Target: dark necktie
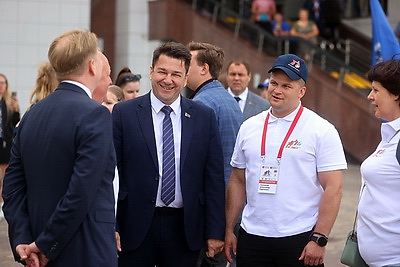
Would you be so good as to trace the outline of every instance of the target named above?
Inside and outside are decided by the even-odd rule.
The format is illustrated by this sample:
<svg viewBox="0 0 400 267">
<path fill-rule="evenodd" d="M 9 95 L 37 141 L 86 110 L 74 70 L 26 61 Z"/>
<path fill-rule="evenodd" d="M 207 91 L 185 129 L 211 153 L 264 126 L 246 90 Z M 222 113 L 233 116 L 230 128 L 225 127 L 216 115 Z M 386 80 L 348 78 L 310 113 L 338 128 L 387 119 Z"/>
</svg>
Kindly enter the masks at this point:
<svg viewBox="0 0 400 267">
<path fill-rule="evenodd" d="M 165 114 L 163 121 L 163 154 L 162 177 L 161 200 L 168 206 L 175 198 L 175 164 L 174 143 L 173 130 L 170 115 L 172 111 L 171 107 L 165 106 L 161 109 Z"/>
<path fill-rule="evenodd" d="M 242 99 L 240 97 L 236 96 L 234 97 L 237 102 L 238 102 Z"/>
</svg>

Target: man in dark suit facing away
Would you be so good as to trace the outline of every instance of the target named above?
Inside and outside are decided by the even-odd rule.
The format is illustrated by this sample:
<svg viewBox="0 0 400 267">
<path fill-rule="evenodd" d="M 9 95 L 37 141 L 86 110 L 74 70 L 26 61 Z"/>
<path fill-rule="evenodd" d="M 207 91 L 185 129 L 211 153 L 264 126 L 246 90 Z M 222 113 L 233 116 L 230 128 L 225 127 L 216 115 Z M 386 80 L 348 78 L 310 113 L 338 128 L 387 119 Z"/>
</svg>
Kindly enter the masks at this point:
<svg viewBox="0 0 400 267">
<path fill-rule="evenodd" d="M 112 140 L 112 125 L 111 116 L 106 108 L 91 99 L 92 92 L 98 86 L 100 81 L 106 79 L 111 83 L 108 59 L 98 50 L 97 39 L 94 33 L 83 31 L 69 31 L 56 38 L 52 43 L 48 53 L 49 61 L 55 70 L 60 83 L 54 92 L 33 106 L 22 119 L 13 143 L 11 160 L 5 176 L 3 193 L 5 217 L 9 225 L 9 233 L 10 243 L 16 260 L 25 262 L 29 266 L 55 266 L 59 267 L 84 266 L 92 266 L 117 267 L 117 259 L 113 189 L 112 184 L 116 160 Z"/>
<path fill-rule="evenodd" d="M 135 99 L 116 104 L 113 110 L 114 137 L 120 181 L 120 187 L 117 211 L 117 221 L 121 244 L 119 256 L 119 266 L 152 267 L 156 266 L 185 267 L 195 266 L 201 248 L 207 246 L 207 256 L 212 257 L 222 250 L 225 220 L 224 208 L 225 199 L 223 157 L 216 116 L 211 108 L 184 98 L 180 94 L 187 81 L 187 75 L 191 58 L 190 52 L 183 44 L 170 42 L 162 45 L 154 51 L 150 75 L 152 90 L 147 94 Z"/>
</svg>

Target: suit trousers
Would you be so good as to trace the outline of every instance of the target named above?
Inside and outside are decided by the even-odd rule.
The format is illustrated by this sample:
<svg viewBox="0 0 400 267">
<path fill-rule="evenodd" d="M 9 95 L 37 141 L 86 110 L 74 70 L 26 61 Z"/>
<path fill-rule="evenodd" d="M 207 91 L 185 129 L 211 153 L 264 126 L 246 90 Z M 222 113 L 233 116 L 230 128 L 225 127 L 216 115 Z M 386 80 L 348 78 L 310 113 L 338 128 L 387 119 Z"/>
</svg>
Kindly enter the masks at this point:
<svg viewBox="0 0 400 267">
<path fill-rule="evenodd" d="M 238 267 L 283 267 L 281 266 L 290 267 L 305 267 L 304 262 L 298 260 L 304 248 L 309 241 L 309 237 L 312 231 L 307 232 L 291 236 L 279 238 L 273 238 L 265 237 L 249 234 L 242 228 L 240 228 L 239 232 L 236 258 Z M 323 264 L 317 266 L 322 267 L 325 265 Z"/>
<path fill-rule="evenodd" d="M 188 247 L 184 231 L 184 224 L 183 209 L 167 208 L 156 208 L 152 222 L 148 232 L 142 244 L 136 249 L 132 251 L 126 251 L 122 250 L 119 254 L 118 265 L 120 267 L 187 267 L 196 266 L 196 264 L 200 250 L 192 251 Z"/>
</svg>

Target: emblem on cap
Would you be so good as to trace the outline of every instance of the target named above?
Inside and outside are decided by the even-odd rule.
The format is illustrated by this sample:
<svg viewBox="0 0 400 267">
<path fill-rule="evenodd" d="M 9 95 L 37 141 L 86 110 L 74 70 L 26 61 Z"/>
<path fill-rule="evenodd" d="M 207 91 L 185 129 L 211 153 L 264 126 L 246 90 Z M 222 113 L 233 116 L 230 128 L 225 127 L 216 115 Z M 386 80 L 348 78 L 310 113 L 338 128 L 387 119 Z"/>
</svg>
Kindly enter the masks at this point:
<svg viewBox="0 0 400 267">
<path fill-rule="evenodd" d="M 299 71 L 300 65 L 300 61 L 297 61 L 293 59 L 291 63 L 287 64 L 290 66 L 295 68 L 297 68 L 295 69 Z"/>
</svg>

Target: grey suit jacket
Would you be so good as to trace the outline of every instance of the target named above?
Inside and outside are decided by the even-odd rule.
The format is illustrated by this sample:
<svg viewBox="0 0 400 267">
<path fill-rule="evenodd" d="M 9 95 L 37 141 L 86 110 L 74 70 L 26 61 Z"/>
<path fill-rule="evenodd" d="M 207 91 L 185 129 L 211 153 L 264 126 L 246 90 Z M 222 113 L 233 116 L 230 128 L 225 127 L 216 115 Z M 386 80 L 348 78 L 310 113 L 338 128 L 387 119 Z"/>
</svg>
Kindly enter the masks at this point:
<svg viewBox="0 0 400 267">
<path fill-rule="evenodd" d="M 268 109 L 270 106 L 269 102 L 261 97 L 254 93 L 249 90 L 245 105 L 243 112 L 244 120 L 245 120 L 263 111 Z"/>
</svg>

